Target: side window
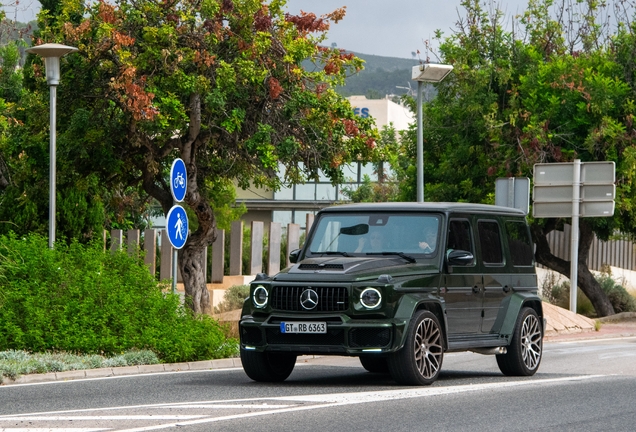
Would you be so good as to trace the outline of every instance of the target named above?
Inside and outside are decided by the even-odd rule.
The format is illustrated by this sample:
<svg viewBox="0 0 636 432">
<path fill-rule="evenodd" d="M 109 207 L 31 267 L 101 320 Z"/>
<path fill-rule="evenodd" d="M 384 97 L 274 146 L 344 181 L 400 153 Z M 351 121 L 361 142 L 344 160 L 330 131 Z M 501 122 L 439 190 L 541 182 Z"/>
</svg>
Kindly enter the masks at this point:
<svg viewBox="0 0 636 432">
<path fill-rule="evenodd" d="M 465 220 L 451 220 L 449 224 L 449 228 L 447 245 L 447 249 L 468 251 L 474 254 L 474 251 L 471 231 L 469 221 Z"/>
<path fill-rule="evenodd" d="M 480 245 L 482 256 L 482 262 L 486 265 L 504 265 L 500 231 L 498 223 L 494 221 L 478 221 L 478 232 Z"/>
<path fill-rule="evenodd" d="M 511 259 L 514 266 L 533 266 L 533 248 L 532 243 L 527 225 L 525 223 L 518 221 L 507 221 L 505 224 Z"/>
</svg>

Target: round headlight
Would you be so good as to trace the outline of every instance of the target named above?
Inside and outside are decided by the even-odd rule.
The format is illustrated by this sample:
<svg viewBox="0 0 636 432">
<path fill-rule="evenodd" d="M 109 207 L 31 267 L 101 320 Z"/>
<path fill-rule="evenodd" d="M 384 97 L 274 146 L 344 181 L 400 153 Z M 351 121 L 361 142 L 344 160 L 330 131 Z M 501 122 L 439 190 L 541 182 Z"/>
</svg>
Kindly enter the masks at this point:
<svg viewBox="0 0 636 432">
<path fill-rule="evenodd" d="M 382 297 L 380 291 L 374 288 L 367 288 L 360 294 L 360 301 L 362 305 L 366 308 L 371 309 L 377 308 L 381 303 Z"/>
<path fill-rule="evenodd" d="M 254 289 L 252 296 L 253 301 L 255 306 L 259 308 L 263 308 L 267 305 L 268 299 L 268 291 L 261 284 Z"/>
</svg>

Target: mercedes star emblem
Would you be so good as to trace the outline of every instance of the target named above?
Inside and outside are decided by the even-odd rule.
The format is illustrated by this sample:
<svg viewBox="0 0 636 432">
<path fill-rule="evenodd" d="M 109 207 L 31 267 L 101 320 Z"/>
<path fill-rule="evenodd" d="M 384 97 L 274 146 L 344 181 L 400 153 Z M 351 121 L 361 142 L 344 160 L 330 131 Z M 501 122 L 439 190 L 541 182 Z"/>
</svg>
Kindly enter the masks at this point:
<svg viewBox="0 0 636 432">
<path fill-rule="evenodd" d="M 318 296 L 317 292 L 312 289 L 306 289 L 301 293 L 300 300 L 301 305 L 305 310 L 309 310 L 313 309 L 317 306 L 318 302 Z"/>
</svg>

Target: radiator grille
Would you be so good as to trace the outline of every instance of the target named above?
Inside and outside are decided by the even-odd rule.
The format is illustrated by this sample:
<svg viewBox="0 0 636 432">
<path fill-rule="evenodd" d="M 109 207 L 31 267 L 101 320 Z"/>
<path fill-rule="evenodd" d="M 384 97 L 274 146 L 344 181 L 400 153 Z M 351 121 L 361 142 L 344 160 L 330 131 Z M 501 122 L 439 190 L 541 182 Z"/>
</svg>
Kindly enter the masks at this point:
<svg viewBox="0 0 636 432">
<path fill-rule="evenodd" d="M 311 287 L 318 295 L 318 305 L 310 312 L 334 312 L 345 311 L 348 309 L 349 301 L 348 290 L 344 287 Z M 307 311 L 300 305 L 300 297 L 302 292 L 309 287 L 287 287 L 277 286 L 272 289 L 271 298 L 271 307 L 276 310 L 289 311 Z"/>
</svg>

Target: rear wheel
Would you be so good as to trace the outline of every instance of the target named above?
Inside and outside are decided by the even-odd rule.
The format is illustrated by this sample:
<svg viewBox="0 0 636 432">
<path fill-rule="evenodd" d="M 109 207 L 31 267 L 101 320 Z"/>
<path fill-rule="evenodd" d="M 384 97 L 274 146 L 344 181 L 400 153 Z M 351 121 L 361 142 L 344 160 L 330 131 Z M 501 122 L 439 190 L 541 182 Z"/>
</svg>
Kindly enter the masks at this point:
<svg viewBox="0 0 636 432">
<path fill-rule="evenodd" d="M 297 356 L 292 354 L 249 351 L 241 349 L 240 355 L 243 368 L 248 377 L 255 381 L 262 382 L 281 382 L 288 378 L 294 368 L 296 362 Z"/>
<path fill-rule="evenodd" d="M 441 326 L 437 317 L 429 311 L 423 310 L 416 312 L 410 322 L 407 332 L 407 338 L 404 347 L 399 351 L 391 355 L 388 359 L 389 370 L 393 379 L 400 384 L 407 385 L 430 385 L 437 379 L 442 365 L 443 357 L 443 343 Z"/>
<path fill-rule="evenodd" d="M 359 358 L 362 365 L 368 372 L 375 373 L 380 373 L 384 374 L 389 373 L 389 369 L 387 360 L 385 357 L 365 356 L 360 356 Z"/>
<path fill-rule="evenodd" d="M 524 307 L 520 312 L 515 325 L 515 328 L 511 342 L 506 354 L 500 354 L 496 356 L 498 365 L 502 373 L 509 376 L 531 376 L 537 371 L 542 357 L 542 344 L 543 338 L 540 320 L 536 312 L 528 307 Z"/>
</svg>

